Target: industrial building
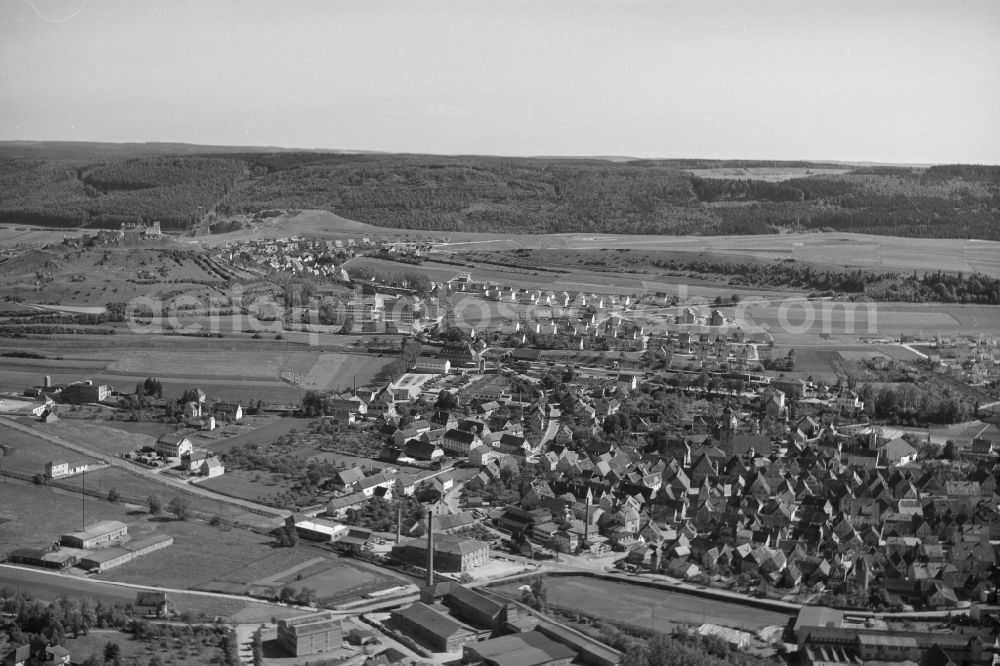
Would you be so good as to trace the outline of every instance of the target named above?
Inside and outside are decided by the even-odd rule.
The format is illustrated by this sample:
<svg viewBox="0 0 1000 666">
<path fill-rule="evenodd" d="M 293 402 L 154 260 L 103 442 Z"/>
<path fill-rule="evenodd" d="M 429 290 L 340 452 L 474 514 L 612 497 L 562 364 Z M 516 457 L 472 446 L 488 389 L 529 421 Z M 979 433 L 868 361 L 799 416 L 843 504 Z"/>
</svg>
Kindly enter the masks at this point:
<svg viewBox="0 0 1000 666">
<path fill-rule="evenodd" d="M 80 558 L 79 565 L 83 569 L 102 571 L 121 565 L 133 559 L 173 544 L 174 538 L 167 534 L 155 534 L 149 536 L 128 541 L 118 546 L 101 549 Z"/>
<path fill-rule="evenodd" d="M 487 563 L 489 559 L 489 543 L 452 535 L 434 534 L 434 566 L 436 570 L 444 572 L 464 572 Z M 405 562 L 421 565 L 427 563 L 427 544 L 422 540 L 415 540 L 392 547 L 392 556 Z"/>
<path fill-rule="evenodd" d="M 297 657 L 310 655 L 328 651 L 342 647 L 343 639 L 343 630 L 341 621 L 335 617 L 331 611 L 318 614 L 315 613 L 279 620 L 277 630 L 277 639 L 282 648 L 292 655 Z"/>
<path fill-rule="evenodd" d="M 12 551 L 8 555 L 8 561 L 12 563 L 29 565 L 58 570 L 64 569 L 77 563 L 78 557 L 74 554 L 39 549 L 23 548 Z"/>
<path fill-rule="evenodd" d="M 392 612 L 391 617 L 392 624 L 405 634 L 438 652 L 455 652 L 467 644 L 490 636 L 490 630 L 480 630 L 458 622 L 443 611 L 421 602 L 416 602 L 409 606 Z"/>
<path fill-rule="evenodd" d="M 577 655 L 576 651 L 538 631 L 529 631 L 521 633 L 508 635 L 463 646 L 462 664 L 489 666 L 563 666 L 571 663 Z"/>
<path fill-rule="evenodd" d="M 89 462 L 77 462 L 71 463 L 63 461 L 64 462 L 47 462 L 45 468 L 45 478 L 52 480 L 85 472 L 89 466 Z"/>
<path fill-rule="evenodd" d="M 89 550 L 101 547 L 125 538 L 127 534 L 127 525 L 119 521 L 110 520 L 94 523 L 87 526 L 82 531 L 61 535 L 61 542 L 64 546 Z"/>
</svg>

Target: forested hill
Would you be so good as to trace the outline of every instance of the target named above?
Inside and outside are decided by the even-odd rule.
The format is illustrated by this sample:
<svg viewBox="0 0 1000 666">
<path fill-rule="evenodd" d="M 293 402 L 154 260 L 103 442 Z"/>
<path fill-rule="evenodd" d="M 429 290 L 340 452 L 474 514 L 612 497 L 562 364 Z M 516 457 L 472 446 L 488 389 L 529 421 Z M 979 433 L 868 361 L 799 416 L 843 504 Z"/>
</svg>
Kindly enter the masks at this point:
<svg viewBox="0 0 1000 666">
<path fill-rule="evenodd" d="M 213 212 L 216 217 L 279 209 L 325 209 L 350 219 L 385 227 L 528 233 L 586 232 L 678 234 L 757 234 L 793 230 L 825 229 L 900 236 L 1000 239 L 1000 166 L 862 167 L 818 163 L 691 160 L 635 160 L 469 157 L 207 149 L 196 155 L 196 147 L 167 144 L 137 144 L 137 148 L 88 149 L 85 144 L 61 144 L 46 151 L 24 142 L 0 144 L 0 221 L 55 226 L 116 227 L 123 223 L 159 220 L 165 229 L 188 229 Z"/>
</svg>

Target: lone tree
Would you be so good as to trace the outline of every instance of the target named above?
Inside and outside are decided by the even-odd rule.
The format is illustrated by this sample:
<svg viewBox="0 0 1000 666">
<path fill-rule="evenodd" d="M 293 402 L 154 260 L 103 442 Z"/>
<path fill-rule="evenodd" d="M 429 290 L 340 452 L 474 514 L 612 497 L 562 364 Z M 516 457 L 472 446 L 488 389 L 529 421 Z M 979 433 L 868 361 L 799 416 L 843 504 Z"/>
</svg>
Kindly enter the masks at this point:
<svg viewBox="0 0 1000 666">
<path fill-rule="evenodd" d="M 189 513 L 190 502 L 187 499 L 179 497 L 174 497 L 169 504 L 167 508 L 168 512 L 174 514 L 178 520 L 184 520 L 188 517 Z"/>
<path fill-rule="evenodd" d="M 159 515 L 162 510 L 162 502 L 160 498 L 156 495 L 151 494 L 147 498 L 146 502 L 150 514 L 155 515 Z"/>
<path fill-rule="evenodd" d="M 120 646 L 116 643 L 112 641 L 109 641 L 105 644 L 103 652 L 104 662 L 106 666 L 118 666 L 121 662 L 121 653 Z"/>
<path fill-rule="evenodd" d="M 118 503 L 120 500 L 120 495 L 119 491 L 115 488 L 111 488 L 108 493 L 107 498 L 109 502 L 114 503 Z"/>
</svg>

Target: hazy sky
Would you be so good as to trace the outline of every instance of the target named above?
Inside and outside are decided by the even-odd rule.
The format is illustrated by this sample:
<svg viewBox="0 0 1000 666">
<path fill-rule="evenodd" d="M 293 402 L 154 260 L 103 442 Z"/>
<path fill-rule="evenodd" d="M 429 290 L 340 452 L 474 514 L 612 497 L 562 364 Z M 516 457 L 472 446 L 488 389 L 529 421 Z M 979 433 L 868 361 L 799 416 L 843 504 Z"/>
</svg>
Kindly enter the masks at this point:
<svg viewBox="0 0 1000 666">
<path fill-rule="evenodd" d="M 477 1 L 367 0 L 336 2 L 4 0 L 0 4 L 0 138 L 114 141 L 161 141 L 443 153 L 866 160 L 889 162 L 1000 162 L 1000 1 L 906 0 L 900 2 L 839 0 Z"/>
</svg>

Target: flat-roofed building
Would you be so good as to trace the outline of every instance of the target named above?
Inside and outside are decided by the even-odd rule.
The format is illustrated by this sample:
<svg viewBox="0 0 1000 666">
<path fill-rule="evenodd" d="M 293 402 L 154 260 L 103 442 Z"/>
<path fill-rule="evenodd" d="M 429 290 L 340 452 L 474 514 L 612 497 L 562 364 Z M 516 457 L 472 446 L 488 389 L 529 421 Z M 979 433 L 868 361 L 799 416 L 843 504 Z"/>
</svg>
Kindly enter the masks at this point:
<svg viewBox="0 0 1000 666">
<path fill-rule="evenodd" d="M 45 467 L 45 476 L 49 479 L 57 479 L 85 472 L 89 468 L 89 463 L 85 462 L 76 462 L 72 463 L 66 462 L 48 462 Z"/>
<path fill-rule="evenodd" d="M 343 642 L 343 630 L 341 620 L 336 618 L 334 614 L 329 612 L 315 613 L 279 620 L 277 630 L 277 639 L 279 644 L 290 654 L 297 657 L 321 653 L 340 648 Z"/>
<path fill-rule="evenodd" d="M 311 518 L 302 514 L 294 514 L 286 518 L 286 527 L 293 527 L 300 537 L 309 541 L 322 542 L 328 542 L 337 540 L 346 535 L 349 529 L 346 525 L 333 521 L 320 518 Z"/>
<path fill-rule="evenodd" d="M 167 534 L 159 533 L 132 539 L 123 543 L 121 547 L 133 553 L 134 556 L 141 556 L 168 546 L 174 544 L 174 536 Z"/>
<path fill-rule="evenodd" d="M 120 545 L 101 549 L 81 557 L 79 563 L 81 568 L 91 570 L 104 571 L 128 562 L 133 559 L 170 545 L 174 542 L 174 538 L 167 534 L 154 534 L 140 538 L 128 541 Z"/>
<path fill-rule="evenodd" d="M 578 653 L 565 645 L 550 638 L 538 631 L 529 631 L 503 636 L 464 646 L 463 651 L 462 663 L 489 666 L 563 666 L 573 661 Z"/>
<path fill-rule="evenodd" d="M 78 558 L 76 554 L 27 548 L 13 550 L 8 555 L 8 560 L 12 563 L 29 565 L 58 570 L 64 569 L 77 563 Z"/>
<path fill-rule="evenodd" d="M 110 547 L 108 548 L 100 549 L 80 558 L 79 563 L 80 567 L 89 571 L 97 571 L 102 572 L 125 563 L 129 561 L 135 557 L 132 552 L 120 547 Z"/>
<path fill-rule="evenodd" d="M 128 526 L 119 521 L 109 520 L 90 524 L 82 531 L 65 534 L 61 535 L 61 543 L 65 546 L 84 549 L 94 549 L 122 539 L 127 535 Z"/>
</svg>

